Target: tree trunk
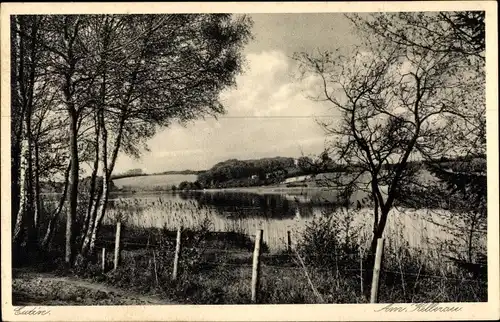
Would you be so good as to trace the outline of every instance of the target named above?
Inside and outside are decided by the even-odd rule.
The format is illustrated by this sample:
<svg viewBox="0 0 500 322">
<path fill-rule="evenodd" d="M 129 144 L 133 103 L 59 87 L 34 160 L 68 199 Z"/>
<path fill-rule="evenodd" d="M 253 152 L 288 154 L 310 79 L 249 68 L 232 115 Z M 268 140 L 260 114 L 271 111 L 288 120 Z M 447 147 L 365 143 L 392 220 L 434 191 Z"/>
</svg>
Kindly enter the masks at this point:
<svg viewBox="0 0 500 322">
<path fill-rule="evenodd" d="M 34 185 L 33 189 L 34 201 L 34 214 L 33 219 L 34 223 L 34 227 L 38 236 L 39 227 L 39 223 L 41 212 L 40 186 L 40 182 L 39 177 L 40 177 L 39 164 L 39 149 L 38 142 L 34 142 L 34 172 L 33 170 L 34 178 Z"/>
<path fill-rule="evenodd" d="M 21 149 L 20 172 L 19 180 L 20 184 L 19 198 L 20 200 L 14 233 L 14 241 L 16 245 L 20 245 L 25 236 L 27 239 L 27 245 L 30 246 L 36 241 L 36 235 L 34 230 L 33 217 L 33 182 L 32 163 L 31 150 L 32 146 L 31 139 L 31 116 L 32 114 L 31 101 L 28 96 L 23 98 L 23 99 L 26 110 L 22 124 L 23 124 Z M 26 229 L 27 235 L 24 235 L 24 229 Z M 33 94 L 31 90 L 30 94 Z"/>
<path fill-rule="evenodd" d="M 84 257 L 88 249 L 91 234 L 97 210 L 97 204 L 99 200 L 100 194 L 100 189 L 96 189 L 96 180 L 97 174 L 99 167 L 99 148 L 100 126 L 98 118 L 98 113 L 96 113 L 95 121 L 96 137 L 95 156 L 94 163 L 91 175 L 90 187 L 89 196 L 89 202 L 87 211 L 82 232 L 83 237 L 80 252 Z"/>
<path fill-rule="evenodd" d="M 100 91 L 100 105 L 97 114 L 97 126 L 98 160 L 100 160 L 100 168 L 102 183 L 96 204 L 97 208 L 94 208 L 96 212 L 91 229 L 88 231 L 91 231 L 90 239 L 88 243 L 88 249 L 87 256 L 89 257 L 93 256 L 95 248 L 95 244 L 100 224 L 105 213 L 108 199 L 108 187 L 109 181 L 107 145 L 108 141 L 107 131 L 105 123 L 105 113 L 107 89 L 106 90 L 108 73 L 107 64 L 107 52 L 110 41 L 110 35 L 109 22 L 107 18 L 105 18 L 104 25 L 103 51 L 101 52 L 102 72 L 102 81 Z"/>
<path fill-rule="evenodd" d="M 31 136 L 32 135 L 28 134 L 28 144 L 27 158 L 26 181 L 26 193 L 27 203 L 26 201 L 25 225 L 27 229 L 27 245 L 30 249 L 31 247 L 38 244 L 36 231 L 34 223 L 34 191 L 33 164 L 32 151 Z"/>
<path fill-rule="evenodd" d="M 98 204 L 97 213 L 90 240 L 89 250 L 88 254 L 91 255 L 94 253 L 95 247 L 95 243 L 97 238 L 97 234 L 101 224 L 103 218 L 105 214 L 107 204 L 109 195 L 109 186 L 107 182 L 103 180 L 103 186 L 100 198 Z"/>
<path fill-rule="evenodd" d="M 97 215 L 98 205 L 101 199 L 102 184 L 100 182 L 95 192 L 96 197 L 95 198 L 93 203 L 92 203 L 90 211 L 88 224 L 86 229 L 84 233 L 84 236 L 81 249 L 81 254 L 85 257 L 87 254 L 89 249 L 93 228 L 94 230 L 95 220 Z"/>
<path fill-rule="evenodd" d="M 12 225 L 12 231 L 14 230 L 17 220 L 17 216 L 19 212 L 21 199 L 20 197 L 21 191 L 20 184 L 21 160 L 22 150 L 21 143 L 18 139 L 14 139 L 17 141 L 13 143 L 11 151 L 12 158 L 11 179 L 11 209 L 12 217 L 11 215 Z"/>
<path fill-rule="evenodd" d="M 21 143 L 23 111 L 24 110 L 20 101 L 18 77 L 20 63 L 19 59 L 20 42 L 17 23 L 17 17 L 11 16 L 10 25 L 11 23 L 11 116 L 11 156 L 12 160 L 11 167 L 11 223 L 11 228 L 13 232 L 16 225 L 20 202 L 20 183 L 21 147 Z"/>
<path fill-rule="evenodd" d="M 29 248 L 38 246 L 38 236 L 35 224 L 34 211 L 35 207 L 34 186 L 35 186 L 33 172 L 34 165 L 33 154 L 33 141 L 32 118 L 34 111 L 35 72 L 37 67 L 38 27 L 39 22 L 37 17 L 31 17 L 30 19 L 32 24 L 31 27 L 29 49 L 30 56 L 28 65 L 29 71 L 27 83 L 26 98 L 26 137 L 28 140 L 28 148 L 27 187 L 28 207 L 26 220 L 28 231 L 28 242 L 27 244 Z"/>
<path fill-rule="evenodd" d="M 82 232 L 86 232 L 88 228 L 92 213 L 93 213 L 93 208 L 95 208 L 96 204 L 96 179 L 98 168 L 98 161 L 94 161 L 94 167 L 91 174 L 90 184 L 88 208 L 86 214 L 83 227 Z M 98 157 L 98 155 L 96 155 L 96 160 Z"/>
<path fill-rule="evenodd" d="M 67 168 L 65 172 L 65 177 L 64 186 L 61 198 L 57 207 L 54 211 L 48 223 L 47 229 L 41 245 L 42 249 L 47 249 L 51 241 L 54 234 L 56 224 L 65 203 L 67 194 L 68 187 L 69 175 L 71 168 L 71 163 Z"/>
<path fill-rule="evenodd" d="M 27 178 L 26 173 L 28 160 L 27 155 L 29 153 L 28 148 L 28 143 L 26 138 L 21 141 L 20 169 L 19 180 L 19 201 L 20 201 L 14 230 L 13 235 L 13 239 L 14 245 L 19 246 L 24 238 L 24 234 L 25 220 L 27 208 L 27 190 L 26 186 Z"/>
<path fill-rule="evenodd" d="M 94 252 L 97 233 L 100 227 L 100 224 L 105 213 L 109 193 L 108 190 L 109 176 L 108 178 L 107 153 L 107 130 L 105 126 L 104 115 L 104 111 L 103 109 L 99 111 L 99 119 L 101 139 L 100 138 L 99 146 L 100 170 L 102 177 L 102 185 L 98 202 L 97 212 L 92 229 L 92 232 L 90 238 L 88 255 L 92 256 Z"/>
<path fill-rule="evenodd" d="M 374 230 L 373 238 L 371 244 L 370 249 L 370 253 L 375 256 L 377 245 L 377 240 L 382 237 L 386 224 L 389 211 L 385 207 L 381 209 L 380 220 L 376 226 Z"/>
<path fill-rule="evenodd" d="M 70 205 L 66 220 L 65 261 L 68 264 L 72 264 L 73 254 L 74 230 L 73 232 L 74 225 L 74 221 L 76 217 L 78 202 L 79 164 L 78 153 L 77 130 L 77 118 L 76 113 L 74 110 L 74 106 L 69 106 L 70 129 L 69 127 L 70 135 L 70 154 L 71 160 L 69 182 L 69 203 Z"/>
<path fill-rule="evenodd" d="M 15 145 L 19 154 L 15 154 L 14 165 L 18 169 L 14 169 L 16 175 L 13 178 L 17 184 L 14 194 L 14 198 L 13 202 L 16 202 L 15 211 L 15 221 L 13 233 L 13 241 L 15 246 L 19 246 L 24 238 L 24 227 L 27 197 L 26 184 L 26 174 L 29 149 L 26 135 L 25 122 L 26 101 L 25 82 L 25 68 L 24 64 L 25 48 L 25 38 L 16 33 L 14 40 L 15 46 L 12 46 L 15 53 L 17 53 L 16 48 L 19 50 L 16 60 L 16 64 L 14 68 L 14 74 L 15 82 L 12 84 L 16 91 L 12 97 L 13 103 L 18 102 L 20 114 L 15 114 L 17 111 L 12 111 L 17 117 L 17 142 L 18 146 Z M 21 17 L 13 17 L 11 23 L 13 26 L 13 32 L 25 32 L 25 26 Z"/>
<path fill-rule="evenodd" d="M 90 242 L 90 249 L 89 253 L 92 254 L 95 248 L 95 243 L 98 231 L 103 217 L 104 217 L 109 196 L 109 191 L 110 181 L 111 175 L 115 165 L 118 153 L 120 147 L 124 124 L 124 119 L 122 119 L 119 127 L 117 137 L 114 146 L 111 158 L 111 161 L 108 168 L 107 161 L 103 165 L 103 181 L 102 190 L 100 195 L 98 211 L 92 232 L 92 236 Z M 101 141 L 104 141 L 102 152 L 104 153 L 104 160 L 107 160 L 107 134 L 104 123 L 104 117 L 101 132 L 102 130 L 103 135 Z"/>
</svg>

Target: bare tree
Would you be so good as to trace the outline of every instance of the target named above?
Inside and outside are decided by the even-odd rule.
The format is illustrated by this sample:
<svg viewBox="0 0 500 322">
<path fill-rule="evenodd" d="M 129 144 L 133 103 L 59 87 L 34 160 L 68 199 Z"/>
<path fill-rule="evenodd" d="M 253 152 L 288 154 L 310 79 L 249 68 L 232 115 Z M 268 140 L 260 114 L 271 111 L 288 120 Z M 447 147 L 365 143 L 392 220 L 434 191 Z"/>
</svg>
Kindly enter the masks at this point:
<svg viewBox="0 0 500 322">
<path fill-rule="evenodd" d="M 465 11 L 451 12 L 423 12 L 377 13 L 366 16 L 356 14 L 346 15 L 361 31 L 377 35 L 381 39 L 404 47 L 430 51 L 437 53 L 455 54 L 472 62 L 478 60 L 484 63 L 485 57 L 485 11 Z"/>
<path fill-rule="evenodd" d="M 312 74 L 320 80 L 322 94 L 316 98 L 329 102 L 340 114 L 339 122 L 325 122 L 321 124 L 331 139 L 333 157 L 338 164 L 347 165 L 349 174 L 338 174 L 335 183 L 340 188 L 359 189 L 368 191 L 373 201 L 373 238 L 371 246 L 372 254 L 375 250 L 377 239 L 382 236 L 390 211 L 401 191 L 402 186 L 414 181 L 416 169 L 408 166 L 412 160 L 421 160 L 423 156 L 434 157 L 460 154 L 460 147 L 449 144 L 447 137 L 451 124 L 462 124 L 467 118 L 468 108 L 474 103 L 469 95 L 471 86 L 475 80 L 468 64 L 449 51 L 436 51 L 416 46 L 412 47 L 392 42 L 367 42 L 364 47 L 355 49 L 349 57 L 327 52 L 314 55 L 304 53 L 295 55 L 305 75 Z"/>
<path fill-rule="evenodd" d="M 421 157 L 426 160 L 426 167 L 438 180 L 424 186 L 417 184 L 405 185 L 400 199 L 403 203 L 423 206 L 429 208 L 439 205 L 451 211 L 446 225 L 451 234 L 455 235 L 457 241 L 463 240 L 465 247 L 459 247 L 456 243 L 450 247 L 461 258 L 465 258 L 469 263 L 476 259 L 473 249 L 477 249 L 477 240 L 485 236 L 486 227 L 486 136 L 485 71 L 485 11 L 463 11 L 459 12 L 378 14 L 363 18 L 358 15 L 349 16 L 363 33 L 378 35 L 379 41 L 410 48 L 414 51 L 429 51 L 438 54 L 447 54 L 464 64 L 456 74 L 463 84 L 467 84 L 462 102 L 466 108 L 466 113 L 461 114 L 465 117 L 456 119 L 448 124 L 448 131 L 442 141 L 446 140 L 448 145 L 456 147 L 456 157 L 448 161 L 441 155 L 420 150 Z M 465 256 L 456 250 L 462 248 L 467 250 Z"/>
</svg>

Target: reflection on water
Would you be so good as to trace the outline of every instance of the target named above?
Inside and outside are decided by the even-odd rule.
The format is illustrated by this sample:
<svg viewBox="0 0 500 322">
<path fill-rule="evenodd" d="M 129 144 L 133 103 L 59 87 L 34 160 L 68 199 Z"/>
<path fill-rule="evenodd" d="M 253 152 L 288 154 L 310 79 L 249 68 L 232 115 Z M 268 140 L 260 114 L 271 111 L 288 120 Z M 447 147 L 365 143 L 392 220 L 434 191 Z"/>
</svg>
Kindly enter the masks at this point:
<svg viewBox="0 0 500 322">
<path fill-rule="evenodd" d="M 269 219 L 289 219 L 298 216 L 306 217 L 311 216 L 313 212 L 313 208 L 323 208 L 327 205 L 316 204 L 310 200 L 305 199 L 303 195 L 301 199 L 296 197 L 291 199 L 290 196 L 275 194 L 234 193 L 218 192 L 183 192 L 178 195 L 185 200 L 196 200 L 198 206 L 212 208 L 218 214 L 226 218 L 238 218 L 259 217 Z"/>
<path fill-rule="evenodd" d="M 227 191 L 188 191 L 169 193 L 138 195 L 119 195 L 112 197 L 109 201 L 124 200 L 141 200 L 140 204 L 145 203 L 155 206 L 162 206 L 169 209 L 169 213 L 190 212 L 209 212 L 226 219 L 238 219 L 251 218 L 271 220 L 297 219 L 310 217 L 314 214 L 332 210 L 342 206 L 337 199 L 336 192 L 332 190 L 305 190 L 295 193 L 258 193 Z M 360 194 L 354 194 L 351 200 L 351 205 L 361 200 Z"/>
<path fill-rule="evenodd" d="M 296 194 L 232 192 L 224 191 L 198 191 L 154 194 L 116 195 L 112 197 L 104 222 L 113 225 L 119 215 L 125 226 L 166 228 L 175 231 L 178 227 L 195 228 L 208 219 L 211 224 L 210 229 L 215 232 L 234 232 L 254 236 L 257 229 L 264 231 L 263 240 L 272 249 L 282 249 L 287 246 L 287 234 L 291 231 L 294 242 L 298 240 L 306 227 L 313 219 L 328 213 L 335 208 L 343 208 L 338 212 L 353 219 L 352 226 L 360 229 L 358 236 L 361 243 L 369 243 L 372 230 L 373 214 L 371 208 L 365 204 L 358 208 L 355 203 L 367 197 L 359 193 L 350 201 L 356 206 L 348 210 L 336 203 L 335 192 L 322 190 L 313 190 Z M 385 234 L 389 246 L 405 245 L 415 249 L 432 247 L 457 238 L 444 228 L 444 223 L 436 225 L 430 222 L 441 222 L 445 215 L 449 216 L 445 210 L 407 209 L 393 209 L 388 218 Z M 433 220 L 424 219 L 428 217 Z"/>
<path fill-rule="evenodd" d="M 113 196 L 104 221 L 108 223 L 114 223 L 118 214 L 125 225 L 141 227 L 163 227 L 173 230 L 180 226 L 187 228 L 197 228 L 207 218 L 211 224 L 210 229 L 217 232 L 236 232 L 253 236 L 257 228 L 265 231 L 263 239 L 267 246 L 278 249 L 286 245 L 287 232 L 298 228 L 302 229 L 308 220 L 327 211 L 340 206 L 335 203 L 335 195 L 331 192 L 317 190 L 312 193 L 300 192 L 296 195 L 280 193 L 258 193 L 218 191 L 196 191 L 142 195 L 119 195 Z"/>
</svg>

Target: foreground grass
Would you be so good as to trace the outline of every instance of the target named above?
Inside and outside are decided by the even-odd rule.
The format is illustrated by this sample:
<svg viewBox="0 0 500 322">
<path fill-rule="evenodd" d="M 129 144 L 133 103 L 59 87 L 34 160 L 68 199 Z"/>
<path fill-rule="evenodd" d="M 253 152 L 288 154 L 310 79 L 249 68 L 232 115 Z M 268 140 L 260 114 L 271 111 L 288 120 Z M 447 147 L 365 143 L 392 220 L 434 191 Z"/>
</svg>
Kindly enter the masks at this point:
<svg viewBox="0 0 500 322">
<path fill-rule="evenodd" d="M 251 276 L 250 257 L 219 258 L 219 261 L 209 260 L 195 268 L 196 263 L 189 269 L 183 268 L 176 281 L 171 280 L 171 268 L 172 258 L 163 254 L 156 256 L 156 268 L 149 257 L 137 250 L 125 255 L 121 266 L 115 271 L 102 274 L 97 264 L 85 274 L 94 280 L 118 287 L 130 289 L 145 295 L 157 295 L 163 298 L 169 298 L 179 303 L 194 304 L 251 304 Z M 282 267 L 262 264 L 258 301 L 262 304 L 347 303 L 368 303 L 367 293 L 361 293 L 360 277 L 356 274 L 341 273 L 311 269 L 307 271 L 320 296 L 314 293 L 302 269 L 286 265 Z M 422 277 L 417 281 L 406 278 L 404 285 L 391 274 L 382 274 L 380 283 L 379 302 L 384 303 L 429 302 L 472 302 L 487 301 L 487 287 L 486 282 L 455 279 L 439 279 Z M 180 265 L 189 265 L 185 259 Z M 215 256 L 206 254 L 207 258 Z"/>
<path fill-rule="evenodd" d="M 103 273 L 99 261 L 78 272 L 81 276 L 113 286 L 132 290 L 145 295 L 154 295 L 180 303 L 193 304 L 251 304 L 252 251 L 253 247 L 252 241 L 245 237 L 237 234 L 224 235 L 205 232 L 201 236 L 192 231 L 185 231 L 179 267 L 179 274 L 176 280 L 172 280 L 175 232 L 155 229 L 154 231 L 145 229 L 129 231 L 124 235 L 124 249 L 119 267 L 116 271 L 111 270 L 111 255 L 107 260 L 107 271 Z M 297 260 L 296 254 L 286 252 L 270 253 L 265 244 L 261 258 L 261 275 L 258 296 L 258 304 L 369 303 L 370 287 L 366 281 L 372 272 L 368 269 L 361 277 L 357 260 L 348 260 L 333 267 L 318 267 L 306 262 L 304 268 Z M 397 264 L 392 258 L 388 257 L 380 278 L 379 303 L 432 302 L 474 302 L 487 301 L 487 284 L 485 278 L 473 278 L 460 272 L 452 276 L 441 271 L 436 271 L 409 257 Z M 112 240 L 112 226 L 104 229 L 104 236 Z"/>
<path fill-rule="evenodd" d="M 62 261 L 62 247 L 49 254 L 38 254 L 36 269 L 58 275 L 85 280 L 144 296 L 154 296 L 169 302 L 185 304 L 251 304 L 252 251 L 253 243 L 247 236 L 236 233 L 219 233 L 188 231 L 183 232 L 183 244 L 179 266 L 179 274 L 176 280 L 172 280 L 175 232 L 164 229 L 125 229 L 122 233 L 122 250 L 120 264 L 116 271 L 112 269 L 112 253 L 114 237 L 114 226 L 103 226 L 97 248 L 107 247 L 106 270 L 102 272 L 100 255 L 83 267 L 67 269 Z M 263 244 L 261 260 L 261 275 L 257 303 L 266 304 L 358 303 L 368 303 L 370 288 L 367 281 L 371 273 L 364 265 L 365 274 L 360 274 L 358 258 L 331 265 L 314 265 L 305 258 L 305 268 L 298 262 L 296 254 L 287 252 L 273 253 Z M 485 278 L 474 278 L 465 274 L 456 274 L 452 276 L 441 271 L 436 271 L 411 257 L 399 261 L 386 257 L 380 278 L 379 303 L 431 302 L 474 302 L 487 301 L 487 284 Z M 104 297 L 102 293 L 84 292 L 87 303 L 102 304 Z M 66 304 L 74 304 L 79 295 L 74 296 L 69 293 Z M 28 259 L 25 263 L 32 266 L 35 262 L 32 255 L 26 254 Z M 18 290 L 27 290 L 22 281 L 16 285 Z M 128 302 L 116 301 L 116 305 Z M 38 299 L 43 302 L 43 297 Z"/>
</svg>

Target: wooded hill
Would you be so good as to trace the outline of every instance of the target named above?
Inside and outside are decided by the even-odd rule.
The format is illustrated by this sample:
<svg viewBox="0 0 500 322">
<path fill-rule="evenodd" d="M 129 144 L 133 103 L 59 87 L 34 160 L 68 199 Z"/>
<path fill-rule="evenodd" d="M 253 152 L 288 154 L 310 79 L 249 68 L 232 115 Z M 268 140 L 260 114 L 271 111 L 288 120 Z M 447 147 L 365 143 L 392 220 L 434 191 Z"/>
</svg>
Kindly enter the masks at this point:
<svg viewBox="0 0 500 322">
<path fill-rule="evenodd" d="M 215 165 L 207 171 L 198 173 L 198 182 L 197 186 L 201 188 L 220 188 L 254 186 L 276 184 L 280 183 L 287 178 L 296 176 L 323 173 L 336 172 L 344 172 L 349 173 L 355 171 L 359 165 L 338 165 L 329 158 L 321 157 L 315 160 L 308 157 L 301 157 L 295 162 L 294 158 L 280 157 L 268 158 L 246 160 L 242 160 L 232 159 L 220 162 Z M 438 160 L 428 161 L 414 161 L 408 163 L 408 168 L 413 169 L 431 169 L 437 165 L 441 168 L 448 168 L 453 172 L 470 172 L 485 173 L 486 169 L 486 158 L 473 158 L 461 157 L 452 159 L 442 158 Z M 382 167 L 383 171 L 389 169 L 394 164 L 387 164 Z"/>
</svg>

